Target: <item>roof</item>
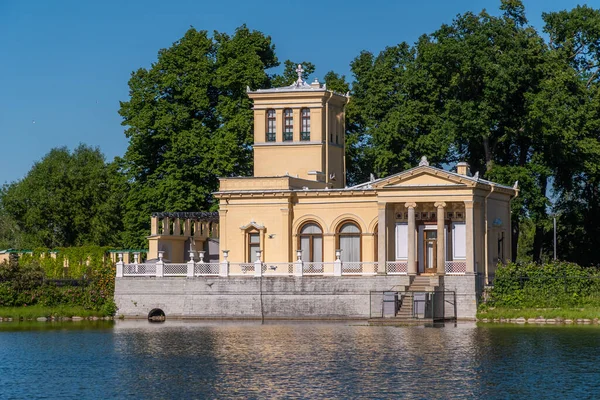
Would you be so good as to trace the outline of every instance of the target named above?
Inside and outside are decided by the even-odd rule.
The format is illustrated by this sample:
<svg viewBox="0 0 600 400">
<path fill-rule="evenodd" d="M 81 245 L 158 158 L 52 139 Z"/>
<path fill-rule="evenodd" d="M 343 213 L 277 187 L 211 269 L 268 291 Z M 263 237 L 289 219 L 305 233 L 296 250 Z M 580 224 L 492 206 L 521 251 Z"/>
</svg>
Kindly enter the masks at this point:
<svg viewBox="0 0 600 400">
<path fill-rule="evenodd" d="M 302 77 L 303 70 L 301 65 L 299 64 L 296 70 L 298 78 L 295 82 L 288 86 L 279 87 L 275 88 L 263 89 L 258 89 L 253 91 L 247 86 L 247 93 L 270 93 L 293 92 L 328 92 L 326 84 L 322 84 L 316 79 L 312 84 L 308 84 Z M 343 97 L 345 95 L 339 94 Z"/>
<path fill-rule="evenodd" d="M 164 217 L 173 218 L 190 219 L 200 221 L 219 221 L 219 216 L 218 212 L 207 212 L 201 211 L 203 212 L 154 212 L 150 215 L 153 217 L 164 218 Z"/>
<path fill-rule="evenodd" d="M 416 167 L 388 176 L 383 178 L 376 179 L 350 187 L 349 189 L 357 190 L 371 188 L 381 188 L 392 182 L 400 181 L 403 178 L 421 173 L 429 173 L 437 176 L 440 172 L 447 176 L 452 181 L 459 183 L 463 181 L 469 182 L 473 185 L 482 184 L 491 187 L 495 187 L 517 192 L 516 182 L 514 187 L 512 187 L 500 184 L 487 180 L 479 178 L 478 173 L 474 176 L 463 175 L 458 173 L 430 166 L 425 160 L 425 162 Z M 444 186 L 442 185 L 426 185 L 429 186 Z"/>
</svg>

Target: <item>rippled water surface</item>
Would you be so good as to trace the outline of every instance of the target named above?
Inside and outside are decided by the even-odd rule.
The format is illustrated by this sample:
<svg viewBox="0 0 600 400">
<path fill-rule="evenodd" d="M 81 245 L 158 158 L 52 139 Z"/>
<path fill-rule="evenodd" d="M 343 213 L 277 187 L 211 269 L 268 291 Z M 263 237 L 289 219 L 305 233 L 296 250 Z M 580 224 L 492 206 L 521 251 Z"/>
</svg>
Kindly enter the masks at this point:
<svg viewBox="0 0 600 400">
<path fill-rule="evenodd" d="M 145 321 L 118 321 L 114 323 L 0 324 L 0 398 L 48 399 L 121 398 L 165 399 L 288 398 L 532 398 L 598 398 L 600 386 L 600 328 L 592 326 L 576 327 L 483 326 L 471 324 L 446 325 L 441 327 L 373 327 L 350 323 L 224 323 L 168 321 L 162 324 L 151 324 Z"/>
</svg>

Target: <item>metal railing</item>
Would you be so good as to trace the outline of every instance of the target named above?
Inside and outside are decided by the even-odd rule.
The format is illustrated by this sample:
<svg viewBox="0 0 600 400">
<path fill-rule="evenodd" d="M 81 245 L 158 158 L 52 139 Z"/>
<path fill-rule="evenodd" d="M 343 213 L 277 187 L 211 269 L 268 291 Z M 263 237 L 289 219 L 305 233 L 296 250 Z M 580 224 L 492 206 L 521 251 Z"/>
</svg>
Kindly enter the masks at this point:
<svg viewBox="0 0 600 400">
<path fill-rule="evenodd" d="M 456 293 L 453 291 L 416 291 L 407 290 L 403 291 L 370 291 L 370 318 L 375 319 L 393 318 L 401 320 L 455 320 L 457 315 L 456 304 Z M 385 307 L 387 302 L 389 307 Z"/>
</svg>

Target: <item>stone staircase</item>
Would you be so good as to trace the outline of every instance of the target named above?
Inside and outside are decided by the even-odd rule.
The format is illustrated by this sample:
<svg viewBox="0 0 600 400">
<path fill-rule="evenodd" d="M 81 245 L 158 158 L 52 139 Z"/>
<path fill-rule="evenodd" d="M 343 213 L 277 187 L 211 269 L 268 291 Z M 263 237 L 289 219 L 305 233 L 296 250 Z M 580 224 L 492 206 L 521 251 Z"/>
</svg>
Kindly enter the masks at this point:
<svg viewBox="0 0 600 400">
<path fill-rule="evenodd" d="M 399 295 L 402 296 L 402 302 L 400 308 L 396 314 L 396 318 L 401 319 L 413 319 L 413 292 L 426 291 L 432 291 L 436 289 L 439 284 L 439 277 L 435 276 L 427 276 L 419 275 L 414 277 L 414 278 L 410 285 L 404 293 L 400 292 Z"/>
</svg>

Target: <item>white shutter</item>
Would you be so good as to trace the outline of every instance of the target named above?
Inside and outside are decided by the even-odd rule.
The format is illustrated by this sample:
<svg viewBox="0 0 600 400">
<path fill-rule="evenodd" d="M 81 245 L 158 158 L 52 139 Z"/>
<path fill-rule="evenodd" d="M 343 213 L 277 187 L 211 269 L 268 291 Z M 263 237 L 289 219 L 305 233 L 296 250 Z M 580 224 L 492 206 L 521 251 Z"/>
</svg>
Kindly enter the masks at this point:
<svg viewBox="0 0 600 400">
<path fill-rule="evenodd" d="M 453 241 L 453 260 L 462 259 L 466 259 L 466 227 L 465 223 L 453 223 L 452 229 Z"/>
<path fill-rule="evenodd" d="M 396 260 L 406 260 L 408 256 L 408 225 L 405 223 L 397 223 L 396 226 Z"/>
</svg>

